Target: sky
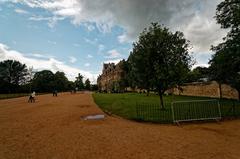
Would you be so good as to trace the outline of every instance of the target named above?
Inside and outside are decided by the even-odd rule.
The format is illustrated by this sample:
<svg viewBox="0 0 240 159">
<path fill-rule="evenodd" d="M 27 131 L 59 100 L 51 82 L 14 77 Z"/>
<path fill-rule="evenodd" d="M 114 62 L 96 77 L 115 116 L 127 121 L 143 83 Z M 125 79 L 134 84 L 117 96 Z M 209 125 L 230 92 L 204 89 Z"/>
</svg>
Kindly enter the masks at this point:
<svg viewBox="0 0 240 159">
<path fill-rule="evenodd" d="M 190 52 L 196 62 L 195 66 L 208 66 L 208 62 L 213 52 L 210 51 L 211 45 L 215 45 L 219 43 L 226 34 L 226 30 L 221 29 L 214 18 L 216 7 L 222 0 L 93 0 L 95 1 L 87 0 L 0 0 L 0 61 L 11 59 L 17 60 L 38 71 L 46 69 L 53 71 L 64 71 L 69 80 L 74 80 L 78 73 L 81 73 L 85 79 L 89 78 L 92 83 L 96 83 L 97 76 L 101 73 L 103 63 L 107 63 L 112 62 L 116 63 L 122 59 L 127 59 L 132 49 L 132 43 L 136 41 L 140 33 L 153 22 L 158 22 L 169 28 L 172 32 L 179 31 L 184 33 L 186 39 L 190 40 L 191 46 Z"/>
</svg>

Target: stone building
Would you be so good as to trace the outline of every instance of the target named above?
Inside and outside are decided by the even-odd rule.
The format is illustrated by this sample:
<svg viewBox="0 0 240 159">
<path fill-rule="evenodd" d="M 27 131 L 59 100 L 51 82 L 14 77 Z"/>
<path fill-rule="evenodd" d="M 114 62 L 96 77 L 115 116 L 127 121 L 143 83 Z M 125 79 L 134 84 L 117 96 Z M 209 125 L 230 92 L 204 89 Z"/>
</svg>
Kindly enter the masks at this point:
<svg viewBox="0 0 240 159">
<path fill-rule="evenodd" d="M 124 76 L 125 78 L 125 73 L 123 67 L 125 61 L 123 60 L 116 64 L 113 63 L 103 64 L 103 67 L 102 74 L 98 76 L 97 83 L 99 90 L 99 91 L 106 92 L 120 92 L 124 91 L 123 85 L 122 84 Z"/>
</svg>

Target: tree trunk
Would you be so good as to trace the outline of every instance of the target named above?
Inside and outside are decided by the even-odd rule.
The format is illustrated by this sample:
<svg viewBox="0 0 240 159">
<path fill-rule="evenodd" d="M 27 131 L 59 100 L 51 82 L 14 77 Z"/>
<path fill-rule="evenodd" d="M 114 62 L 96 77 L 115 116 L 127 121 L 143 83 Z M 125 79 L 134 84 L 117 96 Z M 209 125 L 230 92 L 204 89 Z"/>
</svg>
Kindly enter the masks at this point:
<svg viewBox="0 0 240 159">
<path fill-rule="evenodd" d="M 159 93 L 160 101 L 160 105 L 162 109 L 165 109 L 163 102 L 163 94 L 160 90 L 158 93 Z"/>
<path fill-rule="evenodd" d="M 219 88 L 220 97 L 218 98 L 222 99 L 222 85 L 223 84 L 219 83 L 218 82 Z"/>
</svg>

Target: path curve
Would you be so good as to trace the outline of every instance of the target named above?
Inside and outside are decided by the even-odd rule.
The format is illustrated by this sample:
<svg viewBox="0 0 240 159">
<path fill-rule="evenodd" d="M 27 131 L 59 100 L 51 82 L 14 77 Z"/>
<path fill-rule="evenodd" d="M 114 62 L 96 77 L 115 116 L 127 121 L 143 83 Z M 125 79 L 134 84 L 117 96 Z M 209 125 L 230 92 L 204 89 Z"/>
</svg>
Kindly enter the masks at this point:
<svg viewBox="0 0 240 159">
<path fill-rule="evenodd" d="M 123 159 L 127 158 L 140 159 L 157 159 L 161 158 L 172 159 L 227 159 L 237 159 L 240 155 L 239 146 L 240 148 L 240 122 L 239 120 L 205 124 L 185 125 L 180 127 L 169 125 L 163 125 L 144 123 L 139 123 L 117 118 L 109 117 L 99 121 L 87 121 L 81 120 L 81 116 L 92 114 L 96 114 L 103 113 L 94 102 L 90 93 L 72 95 L 65 93 L 53 98 L 50 94 L 38 96 L 36 103 L 26 103 L 26 97 L 4 100 L 0 100 L 0 159 L 7 159 L 73 159 L 77 158 L 96 159 Z"/>
</svg>

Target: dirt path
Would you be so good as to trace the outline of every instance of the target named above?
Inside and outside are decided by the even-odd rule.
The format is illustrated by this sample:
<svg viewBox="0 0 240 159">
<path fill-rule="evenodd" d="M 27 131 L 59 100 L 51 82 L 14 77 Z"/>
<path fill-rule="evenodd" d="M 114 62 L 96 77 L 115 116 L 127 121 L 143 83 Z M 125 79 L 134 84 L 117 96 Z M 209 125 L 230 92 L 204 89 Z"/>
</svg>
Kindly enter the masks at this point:
<svg viewBox="0 0 240 159">
<path fill-rule="evenodd" d="M 185 125 L 180 127 L 169 125 L 163 125 L 140 123 L 109 117 L 102 121 L 84 121 L 79 118 L 83 115 L 101 113 L 103 112 L 95 105 L 90 94 L 78 94 L 74 95 L 66 94 L 60 94 L 58 98 L 47 95 L 38 96 L 37 103 L 26 103 L 26 97 L 6 100 L 0 100 L 0 159 L 73 159 L 78 158 L 85 159 L 114 159 L 118 158 L 123 159 L 127 158 L 144 159 L 166 159 L 183 159 L 187 158 L 192 159 L 240 159 L 240 122 L 239 120 L 216 123 L 192 125 Z"/>
</svg>

